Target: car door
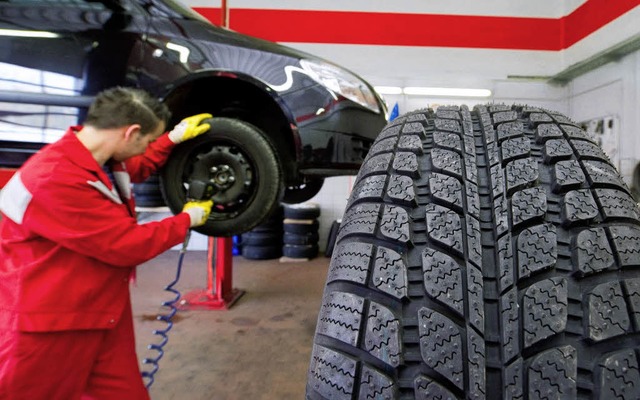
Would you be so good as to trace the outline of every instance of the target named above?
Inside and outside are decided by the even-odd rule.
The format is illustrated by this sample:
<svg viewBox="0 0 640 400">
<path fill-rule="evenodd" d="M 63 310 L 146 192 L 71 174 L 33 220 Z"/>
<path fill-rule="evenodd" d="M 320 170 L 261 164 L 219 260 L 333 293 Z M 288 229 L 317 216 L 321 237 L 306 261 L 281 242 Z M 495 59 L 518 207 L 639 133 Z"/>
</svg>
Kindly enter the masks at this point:
<svg viewBox="0 0 640 400">
<path fill-rule="evenodd" d="M 61 136 L 68 126 L 82 123 L 87 108 L 96 94 L 103 89 L 117 85 L 136 86 L 137 76 L 134 67 L 140 56 L 140 41 L 146 26 L 144 15 L 127 0 L 0 0 L 0 140 L 11 140 L 27 142 L 49 142 Z"/>
</svg>

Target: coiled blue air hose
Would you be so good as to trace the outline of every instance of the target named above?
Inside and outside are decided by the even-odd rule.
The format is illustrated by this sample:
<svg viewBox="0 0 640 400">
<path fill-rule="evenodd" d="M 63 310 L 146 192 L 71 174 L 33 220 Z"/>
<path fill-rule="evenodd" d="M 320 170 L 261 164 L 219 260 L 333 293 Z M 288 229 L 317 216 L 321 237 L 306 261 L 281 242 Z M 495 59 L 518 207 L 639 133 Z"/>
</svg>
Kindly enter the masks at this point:
<svg viewBox="0 0 640 400">
<path fill-rule="evenodd" d="M 150 364 L 152 367 L 151 371 L 142 371 L 142 377 L 147 380 L 146 387 L 148 390 L 154 382 L 154 377 L 159 369 L 159 362 L 164 354 L 164 348 L 168 341 L 168 332 L 172 329 L 173 325 L 172 319 L 178 310 L 176 306 L 182 294 L 176 289 L 174 289 L 174 285 L 178 282 L 180 278 L 183 261 L 187 248 L 190 237 L 191 231 L 189 230 L 186 236 L 180 252 L 177 268 L 174 280 L 165 287 L 164 290 L 174 294 L 174 298 L 168 301 L 163 302 L 162 305 L 169 308 L 169 312 L 165 314 L 159 314 L 156 319 L 163 321 L 167 324 L 165 328 L 160 330 L 154 330 L 152 333 L 161 337 L 160 343 L 151 344 L 146 348 L 157 351 L 157 356 L 154 358 L 146 358 L 142 360 L 143 364 Z"/>
</svg>

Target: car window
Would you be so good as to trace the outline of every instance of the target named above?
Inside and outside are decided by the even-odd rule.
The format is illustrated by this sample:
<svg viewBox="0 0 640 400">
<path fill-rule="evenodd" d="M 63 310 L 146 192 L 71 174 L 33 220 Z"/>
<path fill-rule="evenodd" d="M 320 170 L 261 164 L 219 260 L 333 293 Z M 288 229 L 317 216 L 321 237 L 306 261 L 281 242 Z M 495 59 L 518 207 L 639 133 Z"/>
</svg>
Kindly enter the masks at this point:
<svg viewBox="0 0 640 400">
<path fill-rule="evenodd" d="M 100 34 L 107 25 L 128 20 L 121 16 L 141 13 L 138 9 L 128 12 L 129 0 L 0 0 L 0 140 L 50 142 L 60 137 L 68 126 L 78 123 L 81 110 L 75 105 L 94 93 L 84 93 L 82 89 L 88 87 L 82 81 L 88 77 L 88 55 L 97 53 L 91 49 L 104 47 L 96 46 L 100 39 Z M 112 37 L 117 41 L 119 29 L 115 28 L 114 33 L 102 35 Z"/>
</svg>

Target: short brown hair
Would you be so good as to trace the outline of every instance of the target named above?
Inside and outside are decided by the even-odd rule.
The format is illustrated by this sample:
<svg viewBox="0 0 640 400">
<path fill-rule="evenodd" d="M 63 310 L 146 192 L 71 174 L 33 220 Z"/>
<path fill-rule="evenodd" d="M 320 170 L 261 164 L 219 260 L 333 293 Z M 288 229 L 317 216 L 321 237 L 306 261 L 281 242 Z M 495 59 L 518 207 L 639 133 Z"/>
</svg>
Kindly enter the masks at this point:
<svg viewBox="0 0 640 400">
<path fill-rule="evenodd" d="M 140 89 L 120 87 L 114 87 L 99 93 L 90 107 L 86 118 L 84 124 L 92 126 L 99 129 L 108 129 L 121 127 L 127 125 L 136 124 L 140 124 L 142 134 L 147 134 L 153 132 L 158 126 L 160 122 L 168 123 L 170 116 L 170 112 L 166 105 L 162 103 L 145 91 Z"/>
</svg>

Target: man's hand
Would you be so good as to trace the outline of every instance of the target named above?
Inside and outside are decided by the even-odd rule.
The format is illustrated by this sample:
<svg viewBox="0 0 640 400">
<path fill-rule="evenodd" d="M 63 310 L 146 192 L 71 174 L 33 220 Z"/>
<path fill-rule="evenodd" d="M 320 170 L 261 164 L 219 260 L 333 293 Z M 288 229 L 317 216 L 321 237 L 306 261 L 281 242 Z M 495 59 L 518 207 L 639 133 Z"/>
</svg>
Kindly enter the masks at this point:
<svg viewBox="0 0 640 400">
<path fill-rule="evenodd" d="M 213 200 L 209 200 L 205 201 L 192 201 L 185 203 L 182 211 L 188 213 L 191 219 L 190 227 L 195 227 L 199 226 L 204 225 L 208 218 L 211 211 L 213 204 Z"/>
<path fill-rule="evenodd" d="M 169 132 L 169 137 L 173 142 L 177 144 L 190 139 L 194 138 L 210 129 L 210 125 L 207 123 L 202 123 L 203 120 L 212 118 L 212 114 L 204 113 L 185 118 Z"/>
</svg>

